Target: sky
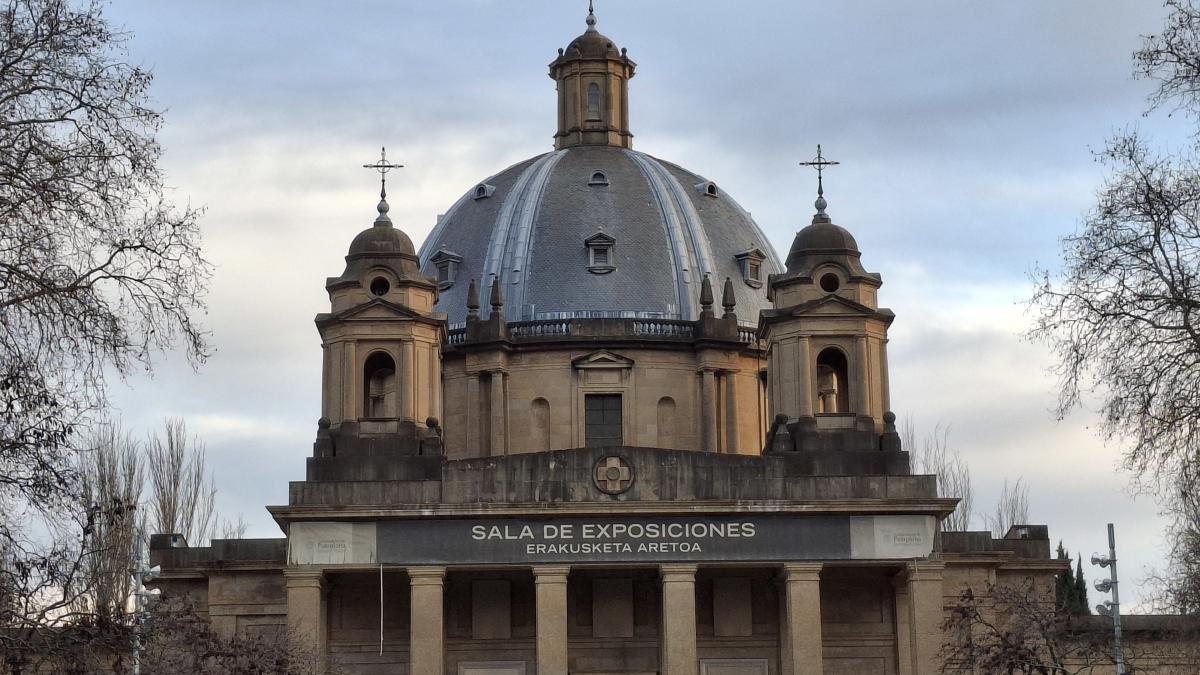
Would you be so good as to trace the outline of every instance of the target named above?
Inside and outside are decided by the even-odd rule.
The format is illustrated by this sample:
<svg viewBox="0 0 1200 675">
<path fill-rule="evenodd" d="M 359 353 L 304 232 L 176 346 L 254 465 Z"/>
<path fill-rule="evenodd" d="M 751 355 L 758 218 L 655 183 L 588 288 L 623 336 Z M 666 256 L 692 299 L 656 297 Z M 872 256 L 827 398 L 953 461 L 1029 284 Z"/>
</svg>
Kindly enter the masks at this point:
<svg viewBox="0 0 1200 675">
<path fill-rule="evenodd" d="M 1089 580 L 1103 573 L 1086 565 L 1089 554 L 1106 549 L 1105 523 L 1115 522 L 1127 609 L 1148 609 L 1142 576 L 1163 561 L 1163 521 L 1152 499 L 1134 495 L 1120 466 L 1121 446 L 1096 437 L 1094 408 L 1054 420 L 1055 384 L 1047 348 L 1023 339 L 1033 270 L 1058 266 L 1058 239 L 1077 229 L 1105 175 L 1094 154 L 1114 132 L 1136 127 L 1164 148 L 1180 147 L 1191 138 L 1186 120 L 1145 109 L 1152 83 L 1132 78 L 1132 52 L 1163 23 L 1162 7 L 1146 0 L 860 0 L 853 3 L 765 0 L 749 2 L 597 0 L 598 27 L 640 64 L 629 95 L 635 147 L 711 178 L 749 210 L 781 253 L 812 216 L 813 171 L 798 166 L 822 144 L 827 157 L 843 162 L 825 175 L 830 215 L 858 239 L 866 268 L 883 276 L 880 303 L 896 311 L 889 348 L 893 408 L 923 436 L 940 423 L 973 471 L 979 530 L 1007 479 L 1028 485 L 1031 518 L 1083 559 Z M 319 416 L 320 342 L 312 317 L 328 308 L 323 279 L 341 273 L 346 246 L 374 218 L 378 176 L 361 168 L 386 144 L 389 158 L 407 165 L 389 180 L 390 217 L 420 245 L 440 214 L 480 180 L 552 146 L 556 95 L 546 66 L 585 26 L 584 0 L 199 1 L 117 0 L 106 10 L 110 20 L 130 32 L 129 59 L 154 71 L 152 96 L 165 113 L 162 163 L 176 204 L 203 207 L 204 253 L 216 265 L 206 319 L 217 353 L 195 372 L 180 354 L 166 355 L 151 374 L 115 384 L 113 394 L 125 426 L 141 434 L 178 415 L 205 440 L 223 516 L 247 520 L 249 536 L 282 536 L 263 506 L 287 503 L 287 481 L 302 480 Z"/>
</svg>

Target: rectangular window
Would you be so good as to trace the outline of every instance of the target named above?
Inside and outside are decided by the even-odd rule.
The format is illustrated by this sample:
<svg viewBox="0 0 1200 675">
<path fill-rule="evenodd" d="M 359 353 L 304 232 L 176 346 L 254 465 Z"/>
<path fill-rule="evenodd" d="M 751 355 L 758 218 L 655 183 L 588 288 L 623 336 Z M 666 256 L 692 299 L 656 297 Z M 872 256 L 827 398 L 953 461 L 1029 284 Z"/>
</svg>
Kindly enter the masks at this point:
<svg viewBox="0 0 1200 675">
<path fill-rule="evenodd" d="M 585 446 L 592 447 L 618 446 L 623 444 L 622 407 L 622 396 L 618 394 L 606 394 L 602 395 L 585 395 Z"/>
<path fill-rule="evenodd" d="M 607 265 L 609 262 L 609 253 L 607 248 L 603 247 L 597 247 L 593 249 L 593 265 Z"/>
<path fill-rule="evenodd" d="M 753 261 L 749 261 L 748 266 L 749 268 L 747 278 L 753 281 L 760 281 L 760 263 Z"/>
</svg>

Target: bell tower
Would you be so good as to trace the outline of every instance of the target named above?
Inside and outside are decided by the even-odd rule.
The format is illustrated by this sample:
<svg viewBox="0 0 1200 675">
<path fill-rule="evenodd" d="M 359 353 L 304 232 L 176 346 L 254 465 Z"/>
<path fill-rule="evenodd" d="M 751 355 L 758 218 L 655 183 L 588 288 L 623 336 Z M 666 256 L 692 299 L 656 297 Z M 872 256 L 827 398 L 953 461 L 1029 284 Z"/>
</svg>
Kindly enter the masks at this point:
<svg viewBox="0 0 1200 675">
<path fill-rule="evenodd" d="M 779 424 L 787 422 L 800 451 L 804 443 L 817 443 L 817 437 L 855 432 L 869 435 L 877 449 L 881 432 L 894 435 L 890 405 L 886 350 L 888 329 L 895 317 L 891 310 L 878 308 L 877 295 L 882 283 L 880 275 L 864 270 L 857 242 L 847 230 L 831 222 L 823 192 L 823 176 L 819 173 L 817 207 L 811 224 L 797 233 L 786 260 L 786 272 L 768 278 L 768 293 L 774 307 L 762 313 L 759 331 L 768 343 L 768 394 L 770 409 Z M 819 172 L 837 163 L 823 159 L 819 145 L 817 159 L 802 164 L 816 167 Z"/>
<path fill-rule="evenodd" d="M 386 195 L 386 172 L 401 166 L 387 162 L 385 151 L 379 162 L 365 166 L 381 173 L 381 196 L 374 225 L 359 233 L 350 245 L 343 274 L 326 280 L 331 310 L 315 317 L 323 348 L 321 421 L 316 450 L 318 456 L 385 450 L 418 453 L 421 439 L 436 431 L 441 413 L 440 346 L 445 336 L 445 316 L 432 310 L 437 299 L 437 282 L 422 275 L 411 239 L 391 223 Z"/>
<path fill-rule="evenodd" d="M 549 66 L 549 76 L 556 81 L 558 94 L 558 130 L 555 136 L 555 149 L 586 145 L 604 145 L 631 148 L 633 136 L 629 127 L 628 81 L 634 76 L 636 65 L 628 56 L 625 49 L 618 49 L 610 39 L 598 32 L 593 8 L 589 5 L 586 32 L 570 43 Z"/>
</svg>

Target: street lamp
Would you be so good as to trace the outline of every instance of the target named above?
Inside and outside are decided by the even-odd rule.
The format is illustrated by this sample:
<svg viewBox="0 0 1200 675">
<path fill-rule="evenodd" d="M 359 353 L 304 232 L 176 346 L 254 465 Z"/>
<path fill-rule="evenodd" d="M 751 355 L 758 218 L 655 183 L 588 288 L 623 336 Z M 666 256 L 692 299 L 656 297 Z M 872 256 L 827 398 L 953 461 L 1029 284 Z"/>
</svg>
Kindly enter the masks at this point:
<svg viewBox="0 0 1200 675">
<path fill-rule="evenodd" d="M 1111 578 L 1095 580 L 1094 585 L 1097 590 L 1104 593 L 1112 592 L 1112 600 L 1108 600 L 1096 606 L 1097 613 L 1112 618 L 1114 630 L 1114 638 L 1116 669 L 1117 675 L 1123 675 L 1127 673 L 1123 653 L 1120 609 L 1115 546 L 1115 535 L 1113 523 L 1107 525 L 1109 548 L 1108 555 L 1092 554 L 1091 559 L 1091 564 L 1103 568 L 1109 568 Z"/>
</svg>

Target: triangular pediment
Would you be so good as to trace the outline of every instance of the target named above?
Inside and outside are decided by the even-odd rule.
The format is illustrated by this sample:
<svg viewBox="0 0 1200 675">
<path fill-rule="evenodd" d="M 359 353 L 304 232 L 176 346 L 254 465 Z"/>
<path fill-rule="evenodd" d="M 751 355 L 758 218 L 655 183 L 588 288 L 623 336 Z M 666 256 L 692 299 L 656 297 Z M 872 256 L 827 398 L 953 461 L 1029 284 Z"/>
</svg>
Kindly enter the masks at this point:
<svg viewBox="0 0 1200 675">
<path fill-rule="evenodd" d="M 836 295 L 829 295 L 820 299 L 808 302 L 794 307 L 791 312 L 791 316 L 806 316 L 821 315 L 830 316 L 861 315 L 874 315 L 876 311 L 862 304 Z"/>
<path fill-rule="evenodd" d="M 572 359 L 573 368 L 584 369 L 625 369 L 632 368 L 634 361 L 627 357 L 605 350 L 600 350 Z"/>
<path fill-rule="evenodd" d="M 421 313 L 410 308 L 378 298 L 375 298 L 367 302 L 334 315 L 329 316 L 331 320 L 362 320 L 408 318 L 418 319 L 427 317 Z"/>
</svg>

